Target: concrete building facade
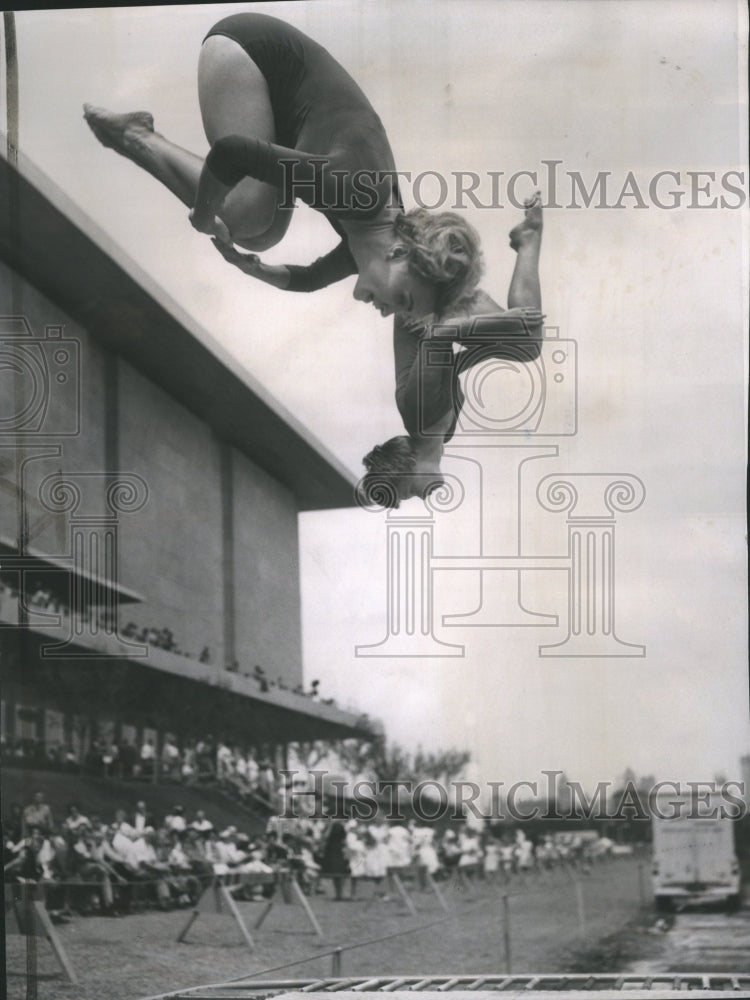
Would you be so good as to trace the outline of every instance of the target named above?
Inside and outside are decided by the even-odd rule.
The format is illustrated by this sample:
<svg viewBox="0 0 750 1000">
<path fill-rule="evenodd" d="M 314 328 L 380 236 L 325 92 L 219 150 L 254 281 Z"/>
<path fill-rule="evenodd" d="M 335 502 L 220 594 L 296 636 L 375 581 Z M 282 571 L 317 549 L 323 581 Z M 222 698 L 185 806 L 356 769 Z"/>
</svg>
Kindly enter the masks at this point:
<svg viewBox="0 0 750 1000">
<path fill-rule="evenodd" d="M 3 729 L 6 739 L 89 743 L 103 727 L 112 736 L 184 731 L 227 722 L 234 736 L 271 744 L 365 732 L 357 717 L 303 695 L 297 512 L 352 504 L 354 483 L 349 473 L 190 319 L 33 167 L 0 161 L 0 297 L 0 635 L 3 641 Z"/>
</svg>

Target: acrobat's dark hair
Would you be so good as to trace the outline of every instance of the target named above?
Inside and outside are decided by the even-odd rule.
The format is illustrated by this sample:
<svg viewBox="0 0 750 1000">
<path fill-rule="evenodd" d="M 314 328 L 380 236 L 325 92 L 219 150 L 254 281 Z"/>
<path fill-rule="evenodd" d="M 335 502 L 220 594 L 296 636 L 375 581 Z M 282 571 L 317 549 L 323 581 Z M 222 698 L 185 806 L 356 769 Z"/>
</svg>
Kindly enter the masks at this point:
<svg viewBox="0 0 750 1000">
<path fill-rule="evenodd" d="M 411 439 L 404 434 L 392 438 L 380 445 L 375 446 L 362 460 L 367 472 L 358 485 L 358 500 L 364 506 L 375 505 L 386 508 L 394 509 L 400 507 L 400 499 L 398 489 L 398 477 L 414 473 L 416 466 L 416 457 Z"/>
<path fill-rule="evenodd" d="M 460 308 L 468 304 L 474 295 L 483 270 L 483 260 L 478 232 L 462 217 L 454 212 L 433 213 L 419 207 L 397 217 L 394 225 L 397 237 L 407 246 L 409 267 L 416 273 L 436 284 L 438 292 L 435 313 L 441 318 L 449 308 Z"/>
<path fill-rule="evenodd" d="M 362 460 L 368 473 L 384 475 L 397 473 L 406 474 L 413 472 L 416 466 L 416 457 L 411 439 L 405 435 L 399 435 L 388 440 L 381 445 L 376 445 Z"/>
<path fill-rule="evenodd" d="M 366 507 L 372 504 L 385 508 L 394 509 L 400 507 L 399 479 L 405 476 L 414 475 L 416 468 L 416 458 L 413 441 L 408 436 L 402 435 L 393 438 L 374 448 L 363 459 L 367 472 L 358 485 L 358 502 Z M 424 479 L 423 500 L 445 482 L 439 474 L 419 474 Z"/>
</svg>

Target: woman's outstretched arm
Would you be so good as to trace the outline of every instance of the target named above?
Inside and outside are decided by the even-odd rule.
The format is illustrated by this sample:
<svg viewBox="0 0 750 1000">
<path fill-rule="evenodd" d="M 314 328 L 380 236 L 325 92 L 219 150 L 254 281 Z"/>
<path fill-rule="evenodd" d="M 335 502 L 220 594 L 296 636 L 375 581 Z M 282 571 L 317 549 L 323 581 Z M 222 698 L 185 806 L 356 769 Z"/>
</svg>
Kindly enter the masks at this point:
<svg viewBox="0 0 750 1000">
<path fill-rule="evenodd" d="M 256 254 L 240 252 L 216 239 L 212 241 L 226 261 L 236 266 L 244 273 L 280 289 L 299 292 L 311 292 L 327 286 L 355 273 L 356 266 L 346 245 L 343 241 L 329 253 L 319 258 L 309 266 L 287 265 L 271 265 L 264 263 Z"/>
</svg>

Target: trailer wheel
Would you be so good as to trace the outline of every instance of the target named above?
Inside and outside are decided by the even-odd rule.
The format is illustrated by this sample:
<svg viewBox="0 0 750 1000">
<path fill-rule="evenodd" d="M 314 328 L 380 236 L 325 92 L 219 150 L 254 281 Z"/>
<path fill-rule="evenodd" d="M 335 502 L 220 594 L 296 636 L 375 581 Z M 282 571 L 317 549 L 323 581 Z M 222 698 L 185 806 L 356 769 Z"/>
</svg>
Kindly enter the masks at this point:
<svg viewBox="0 0 750 1000">
<path fill-rule="evenodd" d="M 654 901 L 657 912 L 663 913 L 672 912 L 673 906 L 673 901 L 671 897 L 662 895 L 656 895 Z"/>
</svg>

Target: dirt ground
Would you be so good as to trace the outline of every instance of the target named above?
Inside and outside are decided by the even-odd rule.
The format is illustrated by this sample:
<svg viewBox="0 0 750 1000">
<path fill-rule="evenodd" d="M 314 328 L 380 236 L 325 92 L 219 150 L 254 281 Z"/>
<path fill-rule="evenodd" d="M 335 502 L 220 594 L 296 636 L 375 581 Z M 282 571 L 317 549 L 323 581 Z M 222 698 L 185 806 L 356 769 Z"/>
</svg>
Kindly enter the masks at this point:
<svg viewBox="0 0 750 1000">
<path fill-rule="evenodd" d="M 279 900 L 256 935 L 256 949 L 251 953 L 229 913 L 201 913 L 183 944 L 175 942 L 191 911 L 147 911 L 125 917 L 77 917 L 56 929 L 80 982 L 76 987 L 65 982 L 48 942 L 34 939 L 36 954 L 27 955 L 26 940 L 16 936 L 7 938 L 7 996 L 45 1000 L 134 1000 L 173 990 L 255 974 L 265 979 L 332 975 L 331 949 L 342 945 L 341 974 L 502 973 L 508 969 L 504 945 L 502 891 L 509 893 L 511 970 L 516 973 L 581 971 L 581 963 L 589 963 L 592 971 L 623 971 L 626 963 L 648 954 L 655 948 L 655 938 L 640 929 L 653 923 L 646 865 L 634 857 L 603 862 L 581 878 L 580 896 L 568 872 L 560 871 L 514 878 L 507 887 L 478 881 L 469 892 L 457 885 L 442 883 L 453 912 L 446 916 L 434 895 L 411 887 L 418 914 L 411 917 L 396 900 L 370 902 L 372 886 L 362 885 L 355 900 L 336 903 L 327 893 L 311 900 L 326 940 L 316 938 L 302 908 Z M 238 903 L 250 929 L 259 912 L 259 903 Z M 37 972 L 27 993 L 26 967 L 29 957 Z M 347 947 L 359 942 L 371 942 L 350 951 Z"/>
</svg>

